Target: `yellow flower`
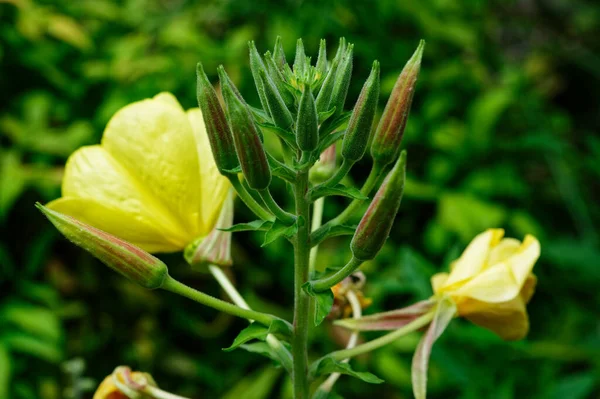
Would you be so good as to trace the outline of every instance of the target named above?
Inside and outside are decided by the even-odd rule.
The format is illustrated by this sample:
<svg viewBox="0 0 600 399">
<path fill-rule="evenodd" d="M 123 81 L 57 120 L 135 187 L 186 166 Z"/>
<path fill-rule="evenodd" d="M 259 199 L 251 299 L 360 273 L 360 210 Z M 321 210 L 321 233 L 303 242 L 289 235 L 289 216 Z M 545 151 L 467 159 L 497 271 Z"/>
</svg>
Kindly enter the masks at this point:
<svg viewBox="0 0 600 399">
<path fill-rule="evenodd" d="M 115 375 L 111 374 L 105 378 L 99 386 L 94 394 L 93 399 L 127 399 L 130 398 L 116 386 L 114 382 Z M 131 382 L 135 383 L 138 381 L 144 381 L 144 384 L 155 386 L 157 385 L 149 374 L 141 372 L 129 372 L 127 376 Z M 116 376 L 123 385 L 126 385 L 126 381 L 125 376 L 121 373 L 117 373 Z M 141 397 L 148 397 L 144 395 Z"/>
<path fill-rule="evenodd" d="M 525 306 L 529 301 L 535 289 L 536 277 L 530 273 L 540 254 L 540 245 L 537 239 L 528 234 L 522 242 L 513 238 L 504 238 L 504 229 L 490 229 L 476 236 L 458 259 L 452 263 L 450 273 L 438 273 L 432 277 L 433 290 L 437 296 L 449 296 L 456 304 L 459 316 L 463 316 L 476 324 L 492 331 L 505 340 L 515 340 L 523 338 L 528 333 L 529 321 Z"/>
<path fill-rule="evenodd" d="M 194 239 L 208 234 L 215 223 L 230 186 L 228 181 L 217 171 L 208 140 L 201 111 L 196 107 L 185 112 L 174 96 L 169 93 L 161 93 L 153 98 L 136 102 L 124 107 L 113 116 L 106 127 L 101 144 L 81 148 L 71 155 L 67 162 L 62 188 L 62 197 L 50 203 L 49 207 L 123 239 L 150 252 L 172 252 L 181 250 Z"/>
</svg>

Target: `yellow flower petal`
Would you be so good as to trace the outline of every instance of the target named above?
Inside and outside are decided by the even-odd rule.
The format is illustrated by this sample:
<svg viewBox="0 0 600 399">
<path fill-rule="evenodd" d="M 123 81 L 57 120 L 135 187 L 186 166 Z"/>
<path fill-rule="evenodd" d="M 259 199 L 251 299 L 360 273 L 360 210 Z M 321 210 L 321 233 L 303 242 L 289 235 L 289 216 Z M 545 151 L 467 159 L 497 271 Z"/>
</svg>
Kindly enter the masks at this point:
<svg viewBox="0 0 600 399">
<path fill-rule="evenodd" d="M 529 321 L 524 302 L 520 295 L 510 301 L 492 304 L 469 298 L 459 304 L 459 315 L 464 317 L 476 324 L 492 331 L 505 340 L 518 340 L 523 338 L 527 335 L 529 328 Z"/>
<path fill-rule="evenodd" d="M 468 297 L 486 302 L 495 303 L 505 302 L 514 299 L 519 293 L 521 287 L 517 283 L 509 267 L 505 263 L 495 265 L 491 268 L 484 271 L 468 281 L 458 288 L 452 291 L 451 295 L 457 297 Z"/>
<path fill-rule="evenodd" d="M 130 215 L 130 217 L 153 226 L 154 230 L 160 231 L 166 236 L 170 237 L 176 242 L 181 242 L 184 246 L 189 240 L 186 231 L 175 216 L 162 204 L 141 184 L 105 150 L 100 146 L 90 146 L 81 148 L 71 155 L 66 165 L 62 188 L 62 193 L 65 198 L 80 198 L 93 200 L 103 204 L 106 208 L 118 210 Z M 105 231 L 118 236 L 123 223 Z M 97 226 L 101 221 L 88 220 L 89 225 Z M 66 210 L 65 214 L 72 216 L 78 210 Z"/>
<path fill-rule="evenodd" d="M 540 255 L 540 244 L 538 240 L 531 235 L 527 235 L 516 253 L 506 260 L 505 262 L 511 270 L 520 289 L 529 275 L 530 275 L 535 263 L 538 259 Z"/>
<path fill-rule="evenodd" d="M 487 266 L 491 266 L 501 262 L 507 259 L 515 253 L 516 253 L 521 245 L 521 243 L 519 240 L 512 238 L 503 238 L 497 245 L 491 248 L 487 262 Z"/>
<path fill-rule="evenodd" d="M 63 197 L 48 203 L 46 207 L 71 216 L 80 221 L 117 236 L 122 239 L 131 243 L 149 252 L 172 252 L 180 250 L 184 244 L 173 240 L 173 237 L 166 235 L 154 225 L 142 219 L 138 219 L 133 215 L 117 208 L 110 208 L 103 204 L 95 200 L 87 198 Z"/>
<path fill-rule="evenodd" d="M 180 106 L 173 105 L 168 95 L 160 94 L 154 99 L 143 100 L 129 105 L 118 111 L 108 123 L 101 144 L 125 169 L 163 204 L 186 230 L 191 241 L 199 235 L 200 178 L 197 152 L 189 150 L 197 147 L 192 128 L 185 113 Z"/>
<path fill-rule="evenodd" d="M 500 241 L 504 234 L 504 229 L 489 229 L 474 238 L 464 251 L 460 258 L 456 260 L 453 264 L 452 270 L 448 279 L 445 284 L 446 288 L 459 283 L 476 275 L 482 271 L 485 267 L 491 247 L 496 245 Z"/>
<path fill-rule="evenodd" d="M 435 293 L 436 294 L 440 292 L 444 286 L 446 281 L 447 281 L 449 274 L 447 273 L 438 273 L 431 277 L 431 282 L 434 294 Z"/>
<path fill-rule="evenodd" d="M 127 399 L 126 395 L 120 392 L 114 384 L 111 375 L 108 375 L 102 382 L 99 386 L 94 394 L 93 399 Z"/>
<path fill-rule="evenodd" d="M 184 111 L 180 104 L 174 95 L 168 92 L 162 92 L 153 97 L 153 100 L 159 101 L 164 103 L 175 107 L 181 110 L 182 111 Z"/>
<path fill-rule="evenodd" d="M 194 108 L 187 111 L 187 115 L 194 132 L 198 154 L 199 166 L 202 187 L 201 194 L 201 208 L 200 229 L 203 234 L 208 234 L 213 227 L 219 214 L 221 207 L 227 196 L 230 185 L 228 179 L 221 175 L 216 166 L 210 145 L 202 114 L 200 108 Z"/>
</svg>

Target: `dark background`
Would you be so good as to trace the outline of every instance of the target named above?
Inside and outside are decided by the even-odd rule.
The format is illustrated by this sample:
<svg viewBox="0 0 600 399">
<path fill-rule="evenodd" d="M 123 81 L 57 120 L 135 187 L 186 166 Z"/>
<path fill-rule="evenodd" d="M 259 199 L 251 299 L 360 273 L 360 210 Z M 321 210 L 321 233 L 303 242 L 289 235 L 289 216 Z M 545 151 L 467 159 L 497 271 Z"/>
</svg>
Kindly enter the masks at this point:
<svg viewBox="0 0 600 399">
<path fill-rule="evenodd" d="M 388 243 L 376 259 L 363 267 L 369 278 L 365 294 L 375 301 L 368 312 L 404 306 L 431 295 L 429 277 L 454 259 L 474 235 L 489 227 L 503 227 L 518 239 L 531 232 L 542 242 L 542 256 L 535 269 L 540 281 L 530 306 L 531 332 L 525 341 L 506 344 L 487 331 L 461 320 L 454 321 L 433 349 L 429 382 L 430 398 L 597 398 L 600 394 L 600 249 L 599 245 L 600 157 L 600 6 L 579 0 L 467 1 L 438 0 L 366 1 L 246 1 L 124 0 L 9 0 L 0 4 L 0 398 L 30 399 L 91 398 L 94 386 L 119 363 L 151 372 L 163 388 L 194 398 L 289 398 L 289 381 L 263 357 L 241 351 L 222 353 L 245 323 L 164 292 L 149 292 L 129 283 L 60 237 L 32 204 L 59 197 L 63 162 L 78 146 L 98 143 L 109 117 L 124 104 L 171 90 L 186 108 L 195 106 L 195 65 L 199 60 L 216 83 L 216 67 L 222 63 L 250 103 L 258 105 L 247 61 L 247 40 L 255 40 L 261 53 L 272 48 L 276 35 L 281 35 L 290 61 L 296 38 L 301 36 L 315 61 L 319 37 L 327 39 L 330 58 L 341 35 L 355 44 L 354 76 L 346 107 L 355 100 L 374 58 L 382 62 L 381 110 L 397 76 L 421 38 L 428 41 L 404 145 L 410 154 L 405 198 Z M 283 240 L 260 250 L 261 235 L 240 232 L 235 238 L 233 274 L 250 305 L 291 319 L 292 291 L 291 247 Z M 343 376 L 335 388 L 344 397 L 410 398 L 410 360 L 419 337 L 418 333 L 354 361 L 355 369 L 370 370 L 387 382 L 374 386 Z M 174 275 L 207 292 L 221 295 L 211 276 L 193 273 L 178 254 L 164 257 Z M 341 265 L 348 258 L 348 238 L 330 239 L 320 250 L 319 264 Z M 313 332 L 313 357 L 344 345 L 339 333 L 326 326 Z M 344 207 L 343 199 L 327 199 L 324 218 L 331 218 Z M 351 171 L 358 185 L 370 170 L 368 157 Z M 248 210 L 239 205 L 236 219 L 249 220 Z M 276 184 L 276 198 L 284 198 L 284 185 Z"/>
</svg>

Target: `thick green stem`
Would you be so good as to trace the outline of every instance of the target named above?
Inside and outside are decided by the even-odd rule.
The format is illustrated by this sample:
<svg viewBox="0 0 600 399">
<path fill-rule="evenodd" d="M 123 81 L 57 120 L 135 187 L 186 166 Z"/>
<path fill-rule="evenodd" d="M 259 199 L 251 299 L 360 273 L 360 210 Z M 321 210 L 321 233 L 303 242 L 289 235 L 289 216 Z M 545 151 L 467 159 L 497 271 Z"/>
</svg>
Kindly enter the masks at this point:
<svg viewBox="0 0 600 399">
<path fill-rule="evenodd" d="M 240 182 L 236 174 L 232 174 L 227 176 L 233 187 L 237 193 L 240 198 L 253 213 L 261 219 L 266 220 L 274 220 L 273 215 L 264 209 L 248 192 Z"/>
<path fill-rule="evenodd" d="M 329 289 L 343 280 L 354 272 L 363 262 L 353 256 L 349 262 L 342 268 L 336 272 L 323 278 L 316 280 L 311 281 L 312 288 L 317 292 L 325 291 L 325 290 Z"/>
<path fill-rule="evenodd" d="M 263 190 L 258 191 L 258 192 L 268 208 L 276 217 L 284 223 L 290 225 L 294 223 L 296 219 L 293 215 L 283 210 L 276 202 L 273 198 L 268 188 Z"/>
<path fill-rule="evenodd" d="M 334 359 L 339 361 L 366 353 L 374 350 L 393 342 L 397 339 L 409 333 L 417 330 L 429 324 L 433 318 L 435 313 L 433 312 L 429 312 L 421 316 L 410 323 L 396 330 L 374 340 L 364 343 L 353 348 L 341 350 L 333 352 L 328 355 Z"/>
<path fill-rule="evenodd" d="M 254 320 L 266 326 L 270 326 L 271 322 L 277 318 L 275 316 L 264 313 L 242 308 L 230 303 L 211 296 L 202 292 L 196 290 L 176 280 L 169 276 L 167 276 L 161 288 L 174 293 L 185 297 L 201 304 L 208 306 L 225 313 L 249 320 Z"/>
<path fill-rule="evenodd" d="M 308 194 L 308 170 L 303 170 L 298 172 L 294 193 L 295 194 L 296 212 L 297 217 L 303 219 L 305 223 L 299 223 L 298 231 L 294 241 L 294 292 L 295 296 L 294 303 L 294 335 L 292 344 L 293 362 L 293 386 L 295 399 L 308 399 L 308 362 L 307 349 L 310 302 L 309 297 L 301 287 L 309 278 L 309 256 L 310 252 L 309 233 L 309 220 L 310 212 Z"/>
</svg>

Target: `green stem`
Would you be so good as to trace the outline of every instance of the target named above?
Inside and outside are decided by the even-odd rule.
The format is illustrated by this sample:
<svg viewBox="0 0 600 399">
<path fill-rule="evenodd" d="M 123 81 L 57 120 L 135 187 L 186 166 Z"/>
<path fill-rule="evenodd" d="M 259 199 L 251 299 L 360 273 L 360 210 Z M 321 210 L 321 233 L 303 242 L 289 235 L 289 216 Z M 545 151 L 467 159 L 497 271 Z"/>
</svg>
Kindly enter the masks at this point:
<svg viewBox="0 0 600 399">
<path fill-rule="evenodd" d="M 310 204 L 308 198 L 308 170 L 302 170 L 298 172 L 294 191 L 297 217 L 305 219 L 305 223 L 299 223 L 298 231 L 294 241 L 294 325 L 294 336 L 292 342 L 293 366 L 293 387 L 295 399 L 307 399 L 309 387 L 308 382 L 308 362 L 307 349 L 310 303 L 309 297 L 301 287 L 309 278 L 309 256 L 310 252 L 309 229 Z"/>
<path fill-rule="evenodd" d="M 314 202 L 313 206 L 313 210 L 311 226 L 311 231 L 314 231 L 320 227 L 322 223 L 322 219 L 324 207 L 325 197 L 321 197 Z M 318 245 L 313 245 L 310 251 L 309 264 L 309 270 L 311 276 L 315 269 L 318 250 Z"/>
<path fill-rule="evenodd" d="M 242 308 L 230 303 L 211 296 L 202 292 L 196 290 L 174 279 L 170 276 L 167 276 L 161 288 L 174 293 L 185 297 L 201 304 L 208 306 L 225 313 L 249 320 L 254 320 L 266 326 L 270 326 L 271 322 L 277 318 L 275 316 L 264 313 Z"/>
<path fill-rule="evenodd" d="M 229 180 L 240 198 L 253 213 L 261 219 L 266 220 L 273 220 L 273 216 L 260 205 L 248 192 L 240 182 L 236 174 L 226 176 Z"/>
<path fill-rule="evenodd" d="M 375 187 L 383 170 L 383 168 L 376 164 L 374 164 L 367 179 L 361 189 L 361 194 L 366 197 L 369 197 L 372 191 Z M 342 213 L 341 213 L 335 218 L 328 222 L 328 224 L 342 224 L 352 216 L 357 209 L 362 204 L 364 200 L 354 199 Z"/>
<path fill-rule="evenodd" d="M 268 209 L 280 220 L 284 223 L 290 225 L 294 223 L 296 219 L 293 215 L 283 210 L 276 202 L 273 198 L 271 194 L 269 188 L 263 190 L 259 190 L 258 192 Z"/>
<path fill-rule="evenodd" d="M 354 162 L 349 162 L 343 159 L 340 167 L 333 176 L 331 176 L 327 181 L 314 188 L 316 189 L 322 186 L 328 186 L 332 187 L 336 185 L 347 175 L 354 164 Z"/>
<path fill-rule="evenodd" d="M 213 276 L 234 303 L 241 308 L 250 309 L 250 307 L 220 267 L 213 265 L 209 265 L 209 270 Z M 292 367 L 292 356 L 288 349 L 284 346 L 281 343 L 273 334 L 267 334 L 266 341 L 269 346 L 278 357 L 283 366 L 289 374 L 291 373 Z"/>
<path fill-rule="evenodd" d="M 364 343 L 353 348 L 341 350 L 333 352 L 328 355 L 334 359 L 339 361 L 366 353 L 374 350 L 393 342 L 397 339 L 409 333 L 417 330 L 429 324 L 434 316 L 434 312 L 429 312 L 421 316 L 410 323 L 396 330 L 374 340 Z"/>
<path fill-rule="evenodd" d="M 363 262 L 353 256 L 349 262 L 342 268 L 336 272 L 320 279 L 311 281 L 312 288 L 317 292 L 324 291 L 332 287 L 340 282 L 353 273 Z"/>
</svg>

